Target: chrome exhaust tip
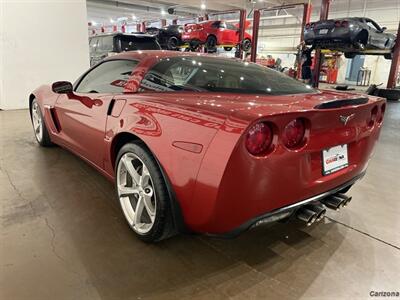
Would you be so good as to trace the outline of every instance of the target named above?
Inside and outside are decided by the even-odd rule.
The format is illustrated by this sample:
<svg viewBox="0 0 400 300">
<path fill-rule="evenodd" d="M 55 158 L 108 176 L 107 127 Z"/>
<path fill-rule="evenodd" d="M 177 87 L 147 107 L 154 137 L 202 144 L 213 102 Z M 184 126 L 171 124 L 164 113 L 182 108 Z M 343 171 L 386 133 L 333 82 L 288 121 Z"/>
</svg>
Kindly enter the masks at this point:
<svg viewBox="0 0 400 300">
<path fill-rule="evenodd" d="M 317 219 L 317 213 L 312 210 L 309 209 L 304 207 L 302 207 L 297 211 L 296 216 L 297 218 L 302 221 L 306 223 L 307 226 L 309 226 L 313 224 Z"/>
<path fill-rule="evenodd" d="M 334 195 L 336 196 L 343 199 L 344 201 L 343 205 L 341 206 L 344 207 L 345 207 L 351 202 L 352 198 L 351 196 L 348 196 L 344 194 L 340 193 Z"/>
<path fill-rule="evenodd" d="M 317 222 L 320 221 L 324 218 L 326 211 L 326 209 L 320 204 L 309 204 L 304 208 L 306 208 L 313 211 L 317 214 L 316 219 Z"/>
<path fill-rule="evenodd" d="M 321 200 L 322 203 L 329 208 L 337 211 L 344 206 L 346 200 L 340 197 L 333 195 L 331 195 Z"/>
</svg>

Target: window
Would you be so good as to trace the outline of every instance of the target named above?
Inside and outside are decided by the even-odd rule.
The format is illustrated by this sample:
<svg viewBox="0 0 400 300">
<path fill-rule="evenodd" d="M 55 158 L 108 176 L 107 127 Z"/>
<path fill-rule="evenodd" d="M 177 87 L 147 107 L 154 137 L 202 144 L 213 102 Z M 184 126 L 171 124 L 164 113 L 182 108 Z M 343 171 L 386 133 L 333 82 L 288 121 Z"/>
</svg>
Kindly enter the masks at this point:
<svg viewBox="0 0 400 300">
<path fill-rule="evenodd" d="M 110 52 L 114 51 L 114 44 L 113 46 L 114 40 L 114 36 L 105 36 L 100 39 L 99 47 L 98 45 L 98 47 L 101 52 Z"/>
<path fill-rule="evenodd" d="M 156 40 L 156 38 L 147 36 L 134 36 L 124 35 L 120 37 L 120 42 L 121 52 L 125 51 L 144 50 L 161 50 L 160 46 Z"/>
<path fill-rule="evenodd" d="M 220 27 L 221 25 L 221 21 L 217 21 L 213 23 L 212 23 L 211 27 L 214 28 L 222 28 Z"/>
<path fill-rule="evenodd" d="M 270 69 L 256 64 L 229 59 L 224 59 L 209 57 L 188 56 L 184 57 L 174 57 L 161 59 L 145 76 L 141 83 L 140 91 L 162 91 L 166 92 L 183 91 L 193 91 L 228 92 L 275 95 L 305 93 L 316 92 L 312 88 L 279 72 Z"/>
<path fill-rule="evenodd" d="M 127 82 L 133 70 L 138 63 L 137 61 L 127 60 L 110 60 L 112 61 L 107 61 L 101 64 L 87 74 L 85 76 L 80 82 L 76 88 L 76 92 L 81 93 L 122 93 Z"/>
<path fill-rule="evenodd" d="M 369 19 L 366 19 L 365 21 L 368 26 L 372 29 L 378 31 L 382 30 L 381 29 L 375 22 Z"/>
<path fill-rule="evenodd" d="M 94 53 L 96 50 L 98 44 L 98 40 L 100 39 L 96 38 L 91 38 L 89 42 L 90 52 L 90 53 Z"/>
<path fill-rule="evenodd" d="M 233 25 L 234 24 L 226 23 L 226 28 L 230 30 L 238 30 L 239 28 Z"/>
</svg>

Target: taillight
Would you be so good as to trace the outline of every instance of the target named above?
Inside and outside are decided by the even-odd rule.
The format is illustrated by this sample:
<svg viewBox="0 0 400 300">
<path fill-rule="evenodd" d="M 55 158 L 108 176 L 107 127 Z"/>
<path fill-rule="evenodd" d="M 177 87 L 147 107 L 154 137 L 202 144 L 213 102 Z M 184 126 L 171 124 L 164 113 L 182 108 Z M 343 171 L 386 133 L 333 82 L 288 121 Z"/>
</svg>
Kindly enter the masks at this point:
<svg viewBox="0 0 400 300">
<path fill-rule="evenodd" d="M 335 21 L 334 25 L 336 26 L 334 27 L 340 27 L 341 26 L 341 22 L 339 21 Z"/>
<path fill-rule="evenodd" d="M 246 148 L 251 155 L 260 156 L 267 153 L 271 146 L 273 138 L 273 132 L 271 127 L 268 123 L 264 122 L 260 122 L 252 126 L 248 131 L 246 135 L 245 144 Z"/>
<path fill-rule="evenodd" d="M 376 105 L 371 111 L 371 115 L 369 120 L 368 123 L 368 127 L 373 127 L 374 124 L 377 119 L 378 112 L 378 108 Z"/>
<path fill-rule="evenodd" d="M 306 127 L 303 119 L 298 118 L 294 120 L 287 124 L 283 131 L 282 138 L 284 145 L 288 148 L 297 148 L 303 145 L 305 134 Z"/>
<path fill-rule="evenodd" d="M 341 23 L 341 27 L 348 27 L 349 26 L 349 22 L 347 21 L 342 21 Z"/>
<path fill-rule="evenodd" d="M 378 120 L 378 123 L 382 123 L 386 108 L 386 104 L 385 103 L 383 104 L 382 105 L 380 109 L 380 116 Z"/>
</svg>

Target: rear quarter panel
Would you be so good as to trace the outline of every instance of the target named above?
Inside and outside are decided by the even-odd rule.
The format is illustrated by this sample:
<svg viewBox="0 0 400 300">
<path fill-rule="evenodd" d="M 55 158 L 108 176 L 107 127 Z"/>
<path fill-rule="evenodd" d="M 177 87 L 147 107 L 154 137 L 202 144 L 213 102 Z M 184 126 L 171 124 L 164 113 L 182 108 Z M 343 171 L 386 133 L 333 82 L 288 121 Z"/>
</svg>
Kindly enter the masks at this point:
<svg viewBox="0 0 400 300">
<path fill-rule="evenodd" d="M 147 146 L 160 163 L 173 188 L 184 215 L 186 224 L 190 227 L 193 209 L 201 209 L 201 203 L 196 202 L 193 196 L 200 167 L 211 142 L 220 129 L 225 127 L 226 115 L 204 111 L 196 107 L 196 96 L 192 95 L 190 100 L 184 99 L 175 93 L 154 93 L 150 92 L 119 96 L 115 99 L 126 101 L 123 111 L 119 117 L 110 116 L 107 121 L 106 136 L 106 146 L 110 155 L 105 161 L 106 170 L 112 177 L 114 173 L 114 160 L 116 155 L 113 151 L 114 144 L 120 133 L 131 133 L 143 140 Z M 221 154 L 220 161 L 225 159 L 231 153 L 227 150 Z M 185 146 L 193 150 L 182 149 L 182 141 Z M 229 130 L 243 131 L 243 127 Z M 186 100 L 186 105 L 178 103 Z M 205 202 L 208 195 L 204 195 Z"/>
</svg>

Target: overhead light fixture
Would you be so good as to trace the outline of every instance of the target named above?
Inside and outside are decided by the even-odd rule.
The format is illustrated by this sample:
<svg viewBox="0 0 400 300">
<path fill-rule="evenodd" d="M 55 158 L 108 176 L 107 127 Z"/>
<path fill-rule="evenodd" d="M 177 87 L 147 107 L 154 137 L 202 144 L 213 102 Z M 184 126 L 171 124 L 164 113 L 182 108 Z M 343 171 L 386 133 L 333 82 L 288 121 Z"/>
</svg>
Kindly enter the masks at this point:
<svg viewBox="0 0 400 300">
<path fill-rule="evenodd" d="M 110 22 L 113 23 L 114 23 L 114 21 L 111 17 Z"/>
<path fill-rule="evenodd" d="M 204 10 L 206 9 L 206 4 L 205 3 L 201 3 L 201 9 Z"/>
<path fill-rule="evenodd" d="M 166 13 L 162 8 L 161 13 L 161 15 L 165 15 Z"/>
<path fill-rule="evenodd" d="M 98 24 L 94 21 L 91 21 L 92 26 L 96 26 Z"/>
</svg>

